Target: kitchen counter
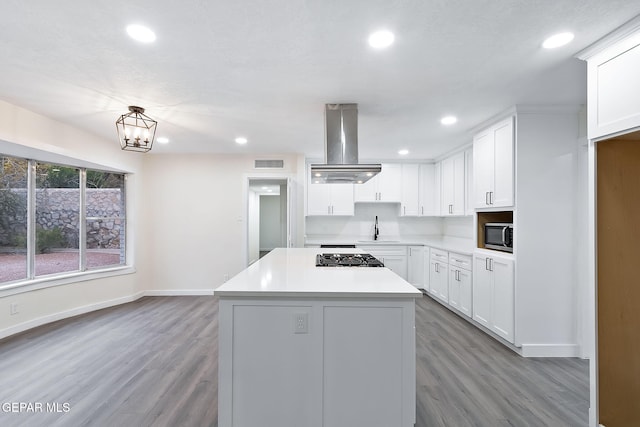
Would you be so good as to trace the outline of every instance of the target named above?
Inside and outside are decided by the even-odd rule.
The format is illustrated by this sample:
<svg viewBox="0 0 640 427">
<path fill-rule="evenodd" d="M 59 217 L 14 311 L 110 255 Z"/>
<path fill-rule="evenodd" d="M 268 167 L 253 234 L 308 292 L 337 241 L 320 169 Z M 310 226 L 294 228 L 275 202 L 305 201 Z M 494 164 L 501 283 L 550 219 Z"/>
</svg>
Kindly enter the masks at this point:
<svg viewBox="0 0 640 427">
<path fill-rule="evenodd" d="M 384 237 L 379 240 L 373 240 L 369 238 L 360 236 L 330 237 L 313 236 L 305 239 L 305 245 L 310 246 L 318 246 L 322 244 L 352 244 L 358 246 L 387 245 L 391 246 L 396 245 L 409 246 L 418 245 L 426 246 L 467 255 L 472 255 L 475 249 L 473 240 L 446 236 L 412 236 L 390 237 Z"/>
<path fill-rule="evenodd" d="M 214 294 L 221 297 L 239 296 L 244 297 L 278 297 L 282 298 L 303 297 L 365 297 L 369 298 L 418 297 L 423 296 L 417 289 L 386 268 L 315 267 L 316 254 L 327 252 L 327 249 L 307 248 L 280 248 L 272 251 L 264 257 L 216 289 Z M 339 249 L 338 253 L 358 253 L 363 251 L 356 249 Z"/>
<path fill-rule="evenodd" d="M 415 422 L 415 298 L 423 296 L 418 290 L 385 267 L 315 267 L 315 255 L 327 251 L 319 248 L 275 249 L 214 291 L 219 298 L 219 369 L 218 402 L 219 425 L 224 427 L 258 425 L 263 427 L 341 425 L 365 425 L 369 427 L 412 427 Z M 357 249 L 340 249 L 341 253 L 362 253 Z"/>
</svg>

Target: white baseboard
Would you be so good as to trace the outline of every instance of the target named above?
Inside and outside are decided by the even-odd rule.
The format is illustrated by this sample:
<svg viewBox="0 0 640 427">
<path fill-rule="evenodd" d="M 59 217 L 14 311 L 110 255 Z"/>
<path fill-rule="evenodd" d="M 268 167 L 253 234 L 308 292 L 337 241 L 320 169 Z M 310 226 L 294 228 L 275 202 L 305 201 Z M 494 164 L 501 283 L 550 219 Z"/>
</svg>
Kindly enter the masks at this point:
<svg viewBox="0 0 640 427">
<path fill-rule="evenodd" d="M 191 290 L 150 290 L 144 291 L 144 296 L 209 296 L 214 294 L 214 289 L 193 289 Z"/>
<path fill-rule="evenodd" d="M 580 348 L 578 344 L 522 344 L 522 357 L 581 357 Z"/>
<path fill-rule="evenodd" d="M 36 327 L 75 316 L 134 301 L 140 298 L 147 296 L 208 296 L 213 295 L 214 291 L 205 289 L 196 289 L 192 290 L 148 290 L 139 292 L 132 295 L 87 305 L 56 313 L 51 314 L 34 319 L 0 330 L 0 340 L 15 334 L 23 332 Z"/>
<path fill-rule="evenodd" d="M 40 326 L 57 321 L 82 314 L 122 304 L 134 301 L 144 296 L 144 292 L 139 292 L 132 295 L 87 305 L 56 313 L 51 314 L 34 319 L 0 330 L 0 339 Z"/>
</svg>

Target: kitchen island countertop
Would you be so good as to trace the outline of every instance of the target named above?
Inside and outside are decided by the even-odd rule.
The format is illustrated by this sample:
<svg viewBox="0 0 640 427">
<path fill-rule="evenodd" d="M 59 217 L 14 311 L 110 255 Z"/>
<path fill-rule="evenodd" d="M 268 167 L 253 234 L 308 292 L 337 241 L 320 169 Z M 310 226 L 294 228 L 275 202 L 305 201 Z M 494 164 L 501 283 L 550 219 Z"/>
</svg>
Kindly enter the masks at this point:
<svg viewBox="0 0 640 427">
<path fill-rule="evenodd" d="M 363 253 L 363 250 L 355 249 L 285 248 L 277 248 L 235 276 L 215 290 L 215 295 L 223 297 L 243 296 L 270 297 L 311 297 L 315 296 L 330 297 L 388 297 L 417 298 L 422 296 L 421 292 L 387 268 L 369 267 L 315 267 L 316 254 L 331 252 L 350 253 Z"/>
</svg>

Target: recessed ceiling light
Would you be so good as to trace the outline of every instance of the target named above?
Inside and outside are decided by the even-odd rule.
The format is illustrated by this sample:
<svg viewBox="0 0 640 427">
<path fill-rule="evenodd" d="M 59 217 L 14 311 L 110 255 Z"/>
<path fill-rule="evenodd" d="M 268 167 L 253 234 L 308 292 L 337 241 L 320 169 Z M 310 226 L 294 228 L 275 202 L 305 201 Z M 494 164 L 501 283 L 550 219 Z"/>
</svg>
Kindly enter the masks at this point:
<svg viewBox="0 0 640 427">
<path fill-rule="evenodd" d="M 385 48 L 389 46 L 393 43 L 395 38 L 393 33 L 387 30 L 381 30 L 373 33 L 369 35 L 368 41 L 369 45 L 374 48 L 379 49 Z"/>
<path fill-rule="evenodd" d="M 457 122 L 457 118 L 454 116 L 446 116 L 441 119 L 441 124 L 446 125 L 451 125 L 456 123 Z"/>
<path fill-rule="evenodd" d="M 147 27 L 141 25 L 134 24 L 127 26 L 126 30 L 129 36 L 135 40 L 144 43 L 150 43 L 156 41 L 156 35 L 152 30 Z"/>
<path fill-rule="evenodd" d="M 264 187 L 263 185 L 262 190 L 266 190 L 269 188 L 265 186 Z"/>
<path fill-rule="evenodd" d="M 563 46 L 571 42 L 574 38 L 574 34 L 570 32 L 565 32 L 556 34 L 548 38 L 543 42 L 542 47 L 547 49 L 551 49 Z"/>
<path fill-rule="evenodd" d="M 409 154 L 409 150 L 405 149 L 402 149 L 398 151 L 398 154 L 401 155 L 405 155 Z"/>
<path fill-rule="evenodd" d="M 322 174 L 318 172 L 316 173 L 315 174 L 316 177 L 321 177 L 322 175 Z"/>
<path fill-rule="evenodd" d="M 236 139 L 235 137 L 235 142 L 238 144 L 244 145 L 245 144 L 248 142 L 247 138 L 243 137 L 237 137 Z"/>
<path fill-rule="evenodd" d="M 366 176 L 370 177 L 374 175 L 372 174 L 374 173 L 368 172 L 367 171 Z"/>
<path fill-rule="evenodd" d="M 156 140 L 158 143 L 165 144 L 169 142 L 169 139 L 166 137 L 158 137 Z"/>
</svg>

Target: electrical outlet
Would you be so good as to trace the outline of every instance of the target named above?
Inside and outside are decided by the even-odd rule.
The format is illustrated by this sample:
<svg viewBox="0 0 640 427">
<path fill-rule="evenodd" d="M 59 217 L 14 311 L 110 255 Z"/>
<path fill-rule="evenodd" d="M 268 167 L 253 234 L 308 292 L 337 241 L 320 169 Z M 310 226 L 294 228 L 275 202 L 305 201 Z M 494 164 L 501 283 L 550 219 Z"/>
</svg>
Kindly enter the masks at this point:
<svg viewBox="0 0 640 427">
<path fill-rule="evenodd" d="M 309 317 L 308 313 L 293 313 L 293 332 L 296 334 L 307 334 L 308 332 Z"/>
<path fill-rule="evenodd" d="M 15 315 L 19 313 L 18 308 L 18 304 L 16 303 L 11 303 L 10 306 L 10 315 Z"/>
</svg>

